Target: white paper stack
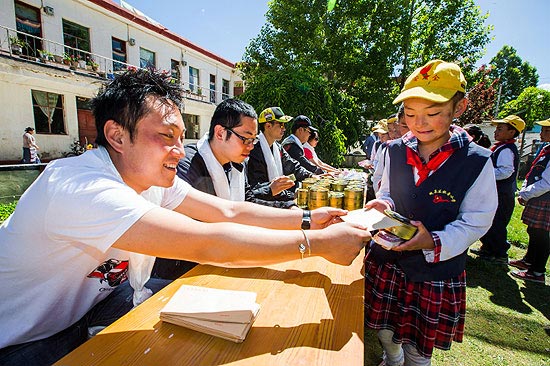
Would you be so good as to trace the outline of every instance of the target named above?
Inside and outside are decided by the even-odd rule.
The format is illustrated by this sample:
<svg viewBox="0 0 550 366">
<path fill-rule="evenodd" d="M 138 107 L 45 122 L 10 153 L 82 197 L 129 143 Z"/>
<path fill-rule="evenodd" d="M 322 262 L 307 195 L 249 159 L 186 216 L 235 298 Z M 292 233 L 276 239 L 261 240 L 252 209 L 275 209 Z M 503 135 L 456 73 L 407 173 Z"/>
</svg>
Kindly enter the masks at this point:
<svg viewBox="0 0 550 366">
<path fill-rule="evenodd" d="M 182 285 L 160 312 L 160 320 L 186 327 L 191 329 L 239 343 L 244 340 L 260 309 L 260 305 L 256 303 L 256 293 L 247 291 L 239 291 L 216 289 L 186 285 Z"/>
</svg>

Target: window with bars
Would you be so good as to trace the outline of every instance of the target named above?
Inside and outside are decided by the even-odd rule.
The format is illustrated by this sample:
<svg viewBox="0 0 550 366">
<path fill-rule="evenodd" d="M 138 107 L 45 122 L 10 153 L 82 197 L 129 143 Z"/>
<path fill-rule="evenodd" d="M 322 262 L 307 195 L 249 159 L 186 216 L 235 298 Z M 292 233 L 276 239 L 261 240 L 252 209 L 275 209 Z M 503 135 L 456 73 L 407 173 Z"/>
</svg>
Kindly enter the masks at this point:
<svg viewBox="0 0 550 366">
<path fill-rule="evenodd" d="M 184 112 L 183 116 L 183 120 L 186 128 L 185 137 L 187 139 L 199 139 L 200 137 L 200 131 L 199 116 L 197 115 L 185 114 Z"/>
<path fill-rule="evenodd" d="M 140 67 L 143 68 L 155 68 L 156 66 L 155 53 L 151 51 L 144 48 L 140 48 Z"/>
<path fill-rule="evenodd" d="M 210 91 L 210 102 L 212 103 L 216 103 L 216 76 L 212 74 L 210 74 L 210 87 L 209 85 Z"/>
<path fill-rule="evenodd" d="M 229 92 L 230 88 L 230 84 L 229 80 L 222 79 L 222 99 L 224 100 L 230 98 Z"/>
<path fill-rule="evenodd" d="M 91 51 L 90 45 L 90 41 L 89 28 L 84 27 L 78 24 L 71 22 L 67 20 L 63 19 L 62 22 L 63 31 L 64 45 L 71 47 L 75 49 L 84 51 L 89 52 Z M 76 59 L 81 59 L 86 60 L 88 54 L 81 52 L 76 51 L 70 48 L 65 48 L 65 53 L 66 53 L 72 56 Z"/>
<path fill-rule="evenodd" d="M 22 51 L 24 55 L 39 57 L 38 50 L 43 49 L 42 41 L 38 38 L 42 37 L 40 11 L 38 8 L 19 2 L 15 2 L 15 7 L 16 27 L 17 31 L 26 33 L 33 36 L 29 36 L 21 33 L 17 33 L 17 37 L 25 42 L 26 44 Z"/>
<path fill-rule="evenodd" d="M 31 90 L 34 118 L 36 130 L 37 133 L 66 135 L 66 130 L 64 118 L 64 99 L 63 95 L 54 93 L 36 90 Z"/>
<path fill-rule="evenodd" d="M 200 83 L 199 76 L 199 70 L 196 68 L 189 66 L 189 88 L 192 92 L 196 93 L 198 91 Z"/>
<path fill-rule="evenodd" d="M 126 42 L 116 38 L 112 36 L 112 57 L 114 61 L 113 64 L 113 71 L 118 71 L 125 70 L 127 61 L 126 46 Z"/>
<path fill-rule="evenodd" d="M 171 76 L 173 81 L 177 83 L 179 83 L 181 79 L 180 62 L 176 60 L 172 59 L 171 62 Z"/>
</svg>

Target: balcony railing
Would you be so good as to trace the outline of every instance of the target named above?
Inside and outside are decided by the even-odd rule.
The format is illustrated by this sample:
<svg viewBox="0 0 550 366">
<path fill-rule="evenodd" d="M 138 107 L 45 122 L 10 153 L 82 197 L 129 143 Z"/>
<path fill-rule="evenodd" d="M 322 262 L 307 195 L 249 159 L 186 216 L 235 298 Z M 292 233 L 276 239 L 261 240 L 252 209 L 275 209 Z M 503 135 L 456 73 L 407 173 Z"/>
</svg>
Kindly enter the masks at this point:
<svg viewBox="0 0 550 366">
<path fill-rule="evenodd" d="M 141 67 L 122 62 L 97 54 L 75 48 L 53 41 L 0 25 L 0 54 L 2 54 L 32 62 L 93 77 L 105 79 L 113 79 L 115 74 L 121 73 L 128 69 L 136 69 Z M 195 85 L 191 85 L 175 77 L 173 81 L 181 84 L 184 91 L 185 98 L 216 104 L 229 97 L 227 93 L 210 89 L 204 89 Z"/>
</svg>

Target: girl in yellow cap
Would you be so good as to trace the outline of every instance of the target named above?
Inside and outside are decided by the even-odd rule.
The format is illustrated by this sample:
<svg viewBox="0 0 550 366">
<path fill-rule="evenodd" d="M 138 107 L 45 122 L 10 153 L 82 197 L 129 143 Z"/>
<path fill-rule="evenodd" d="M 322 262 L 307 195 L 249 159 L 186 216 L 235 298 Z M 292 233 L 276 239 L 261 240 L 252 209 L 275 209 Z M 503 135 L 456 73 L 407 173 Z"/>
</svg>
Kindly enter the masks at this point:
<svg viewBox="0 0 550 366">
<path fill-rule="evenodd" d="M 389 142 L 385 154 L 385 163 L 377 199 L 368 203 L 366 208 L 391 209 L 408 218 L 418 229 L 414 237 L 389 250 L 373 242 L 367 250 L 365 261 L 365 324 L 378 331 L 378 337 L 384 349 L 383 365 L 430 365 L 433 348 L 448 350 L 453 340 L 459 342 L 463 339 L 466 299 L 465 265 L 468 247 L 482 236 L 490 227 L 497 205 L 495 178 L 490 158 L 490 151 L 471 142 L 471 138 L 462 128 L 452 125 L 453 119 L 459 117 L 467 108 L 467 101 L 464 97 L 466 82 L 460 68 L 455 64 L 433 59 L 409 77 L 394 104 L 403 102 L 406 123 L 410 131 L 401 138 Z"/>
</svg>

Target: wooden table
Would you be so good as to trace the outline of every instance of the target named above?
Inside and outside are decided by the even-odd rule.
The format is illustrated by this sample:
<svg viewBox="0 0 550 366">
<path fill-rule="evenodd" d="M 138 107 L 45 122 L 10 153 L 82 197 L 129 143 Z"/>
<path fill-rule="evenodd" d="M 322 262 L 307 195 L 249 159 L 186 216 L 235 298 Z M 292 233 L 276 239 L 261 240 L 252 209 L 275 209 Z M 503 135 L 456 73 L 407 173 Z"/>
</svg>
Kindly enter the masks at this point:
<svg viewBox="0 0 550 366">
<path fill-rule="evenodd" d="M 347 365 L 363 365 L 364 352 L 363 335 L 363 257 L 361 253 L 350 267 L 336 265 L 317 257 L 308 258 L 266 267 L 241 269 L 231 269 L 202 265 L 196 267 L 117 321 L 55 364 L 80 366 L 91 365 L 280 365 Z M 182 284 L 237 290 L 253 291 L 257 293 L 257 302 L 261 304 L 260 313 L 243 343 L 235 343 L 160 321 L 159 312 L 170 297 Z"/>
</svg>

